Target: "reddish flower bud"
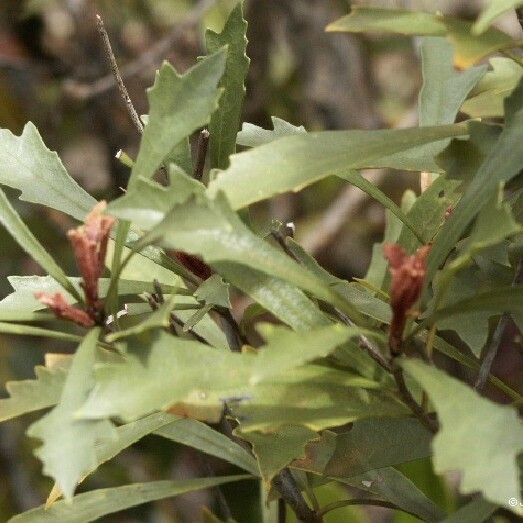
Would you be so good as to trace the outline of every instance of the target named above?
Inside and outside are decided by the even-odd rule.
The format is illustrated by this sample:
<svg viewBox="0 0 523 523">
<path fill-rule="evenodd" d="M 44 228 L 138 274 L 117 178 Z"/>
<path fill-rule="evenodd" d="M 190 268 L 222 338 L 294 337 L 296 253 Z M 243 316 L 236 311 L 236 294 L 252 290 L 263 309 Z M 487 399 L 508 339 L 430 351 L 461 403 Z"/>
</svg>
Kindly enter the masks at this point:
<svg viewBox="0 0 523 523">
<path fill-rule="evenodd" d="M 390 293 L 393 316 L 389 336 L 389 343 L 392 354 L 396 355 L 400 353 L 403 333 L 406 324 L 408 311 L 419 299 L 426 273 L 426 259 L 430 250 L 430 246 L 424 246 L 418 249 L 414 255 L 409 256 L 399 244 L 386 244 L 383 248 L 384 254 L 389 262 L 389 268 L 392 278 Z"/>
<path fill-rule="evenodd" d="M 100 310 L 101 306 L 98 293 L 98 281 L 104 270 L 106 253 L 110 230 L 115 221 L 113 217 L 102 214 L 106 207 L 106 201 L 100 201 L 87 216 L 85 220 L 85 224 L 74 229 L 68 232 L 68 237 L 72 245 L 77 265 L 83 280 L 82 287 L 84 290 L 86 302 L 89 311 L 93 313 Z"/>
<path fill-rule="evenodd" d="M 42 292 L 38 292 L 34 294 L 39 301 L 50 308 L 55 314 L 57 318 L 66 319 L 72 321 L 77 324 L 86 327 L 92 327 L 95 323 L 88 313 L 69 304 L 67 302 L 62 294 L 58 292 L 53 294 Z"/>
</svg>

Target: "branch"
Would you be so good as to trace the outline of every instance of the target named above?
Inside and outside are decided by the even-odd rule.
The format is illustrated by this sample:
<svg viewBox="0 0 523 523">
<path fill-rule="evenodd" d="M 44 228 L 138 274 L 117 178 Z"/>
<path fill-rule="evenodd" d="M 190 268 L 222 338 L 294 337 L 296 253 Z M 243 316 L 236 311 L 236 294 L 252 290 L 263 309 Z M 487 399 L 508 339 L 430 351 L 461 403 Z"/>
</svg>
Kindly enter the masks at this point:
<svg viewBox="0 0 523 523">
<path fill-rule="evenodd" d="M 504 313 L 501 317 L 496 327 L 490 344 L 484 354 L 482 362 L 475 385 L 475 389 L 480 392 L 484 389 L 488 380 L 494 360 L 499 350 L 507 327 L 510 321 L 510 314 Z M 520 260 L 517 266 L 515 274 L 511 286 L 515 287 L 523 282 L 523 260 Z"/>
<path fill-rule="evenodd" d="M 125 105 L 133 123 L 140 134 L 143 132 L 143 127 L 138 114 L 134 107 L 124 83 L 117 64 L 115 56 L 113 52 L 109 37 L 104 25 L 103 21 L 100 15 L 98 13 L 96 16 L 98 30 L 102 40 L 107 59 L 109 64 L 114 78 L 117 84 L 120 95 Z"/>
<path fill-rule="evenodd" d="M 420 406 L 412 395 L 405 382 L 403 371 L 398 365 L 394 365 L 392 373 L 398 387 L 403 402 L 407 405 L 422 424 L 430 431 L 434 434 L 438 432 L 439 428 L 439 424 L 433 419 L 428 416 L 421 406 Z"/>
<path fill-rule="evenodd" d="M 285 502 L 292 508 L 300 522 L 307 523 L 322 523 L 323 520 L 321 515 L 312 510 L 307 504 L 291 473 L 287 467 L 279 473 L 273 481 L 273 485 L 277 488 Z"/>
</svg>

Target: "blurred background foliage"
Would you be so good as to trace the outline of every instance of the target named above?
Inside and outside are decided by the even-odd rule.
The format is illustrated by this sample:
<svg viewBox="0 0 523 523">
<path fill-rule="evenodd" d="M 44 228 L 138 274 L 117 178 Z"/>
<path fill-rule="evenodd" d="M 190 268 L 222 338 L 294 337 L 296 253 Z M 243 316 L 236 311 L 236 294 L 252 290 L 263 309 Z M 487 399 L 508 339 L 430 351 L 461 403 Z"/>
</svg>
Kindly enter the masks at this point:
<svg viewBox="0 0 523 523">
<path fill-rule="evenodd" d="M 133 102 L 141 115 L 147 111 L 146 88 L 152 84 L 155 69 L 166 58 L 182 73 L 204 52 L 203 31 L 207 26 L 219 31 L 236 0 L 197 2 L 189 0 L 6 0 L 0 1 L 0 126 L 18 134 L 27 120 L 35 122 L 49 148 L 58 152 L 70 174 L 96 197 L 110 199 L 120 195 L 129 171 L 114 158 L 119 148 L 134 156 L 139 138 L 121 102 L 103 54 L 96 27 L 95 13 L 102 14 Z M 311 130 L 334 129 L 371 129 L 417 125 L 417 97 L 421 81 L 417 39 L 324 33 L 325 26 L 347 12 L 351 2 L 340 0 L 245 0 L 251 65 L 243 120 L 270 128 L 272 114 Z M 339 180 L 328 179 L 298 194 L 285 194 L 255 209 L 260 222 L 272 218 L 296 223 L 298 240 L 330 270 L 340 277 L 363 276 L 370 259 L 372 243 L 381 239 L 385 222 L 382 208 Z M 126 451 L 84 483 L 84 490 L 131 482 L 205 475 L 207 457 L 152 436 Z M 3 424 L 0 429 L 0 521 L 43 502 L 52 484 L 39 474 L 39 466 L 23 433 L 30 419 Z M 44 351 L 67 352 L 72 348 L 53 341 L 2 336 L 0 340 L 0 382 L 33 376 L 33 365 L 42 363 Z M 32 230 L 71 275 L 76 272 L 64 232 L 74 224 L 68 216 L 14 199 L 15 204 Z M 112 522 L 204 521 L 200 506 L 213 507 L 216 502 L 206 491 L 140 507 L 105 519 Z M 478 0 L 362 0 L 351 4 L 431 10 L 474 19 L 484 3 Z M 2 229 L 0 233 L 0 297 L 11 291 L 5 276 L 42 273 Z M 260 512 L 258 486 L 252 481 L 223 487 L 237 521 L 255 521 Z M 426 462 L 404 469 L 437 502 L 450 509 L 455 501 Z M 411 517 L 377 509 L 348 508 L 328 514 L 327 522 L 412 521 Z M 420 191 L 417 175 L 369 171 L 365 173 L 398 202 L 406 189 Z M 519 26 L 512 12 L 496 22 L 507 32 L 519 36 Z M 326 486 L 318 493 L 323 502 L 339 499 L 334 487 Z M 227 473 L 232 468 L 217 460 L 212 466 L 217 474 Z"/>
</svg>

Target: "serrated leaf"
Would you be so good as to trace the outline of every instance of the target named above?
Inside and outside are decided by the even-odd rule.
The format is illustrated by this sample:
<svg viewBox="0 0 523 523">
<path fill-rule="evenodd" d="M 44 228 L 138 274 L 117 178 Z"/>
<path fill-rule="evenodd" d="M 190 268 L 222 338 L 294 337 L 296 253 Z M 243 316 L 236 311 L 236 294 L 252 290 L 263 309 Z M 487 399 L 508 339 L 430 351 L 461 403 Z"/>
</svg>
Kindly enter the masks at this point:
<svg viewBox="0 0 523 523">
<path fill-rule="evenodd" d="M 509 205 L 502 201 L 503 191 L 501 186 L 499 192 L 483 207 L 478 215 L 471 233 L 458 248 L 457 256 L 439 273 L 436 284 L 436 294 L 434 299 L 433 306 L 438 308 L 443 303 L 448 306 L 450 302 L 457 300 L 446 292 L 451 290 L 454 296 L 461 298 L 471 298 L 479 288 L 478 281 L 471 285 L 470 278 L 464 286 L 461 280 L 456 278 L 457 273 L 471 264 L 475 256 L 483 250 L 499 243 L 520 231 L 522 227 L 514 221 Z M 460 335 L 469 345 L 478 357 L 488 335 L 488 322 L 489 312 L 473 311 L 466 315 L 458 315 L 450 320 L 440 323 L 439 327 L 443 329 L 454 327 Z M 502 282 L 496 282 L 495 286 L 498 286 Z M 453 289 L 449 289 L 452 285 Z"/>
<path fill-rule="evenodd" d="M 111 439 L 98 442 L 95 446 L 96 459 L 96 463 L 91 470 L 87 472 L 80 482 L 88 475 L 96 470 L 99 466 L 113 458 L 121 452 L 135 443 L 145 436 L 151 433 L 165 425 L 169 425 L 177 417 L 164 413 L 156 413 L 139 420 L 120 426 L 115 429 L 115 437 Z M 60 489 L 56 484 L 47 500 L 46 505 L 48 508 L 56 502 L 63 495 Z"/>
<path fill-rule="evenodd" d="M 452 43 L 455 49 L 455 55 L 454 62 L 457 67 L 466 68 L 480 60 L 487 55 L 504 48 L 517 46 L 517 42 L 505 33 L 491 27 L 481 35 L 472 34 L 472 23 L 447 16 L 416 11 L 407 11 L 399 9 L 385 9 L 361 7 L 352 7 L 351 13 L 327 26 L 327 31 L 356 32 L 379 32 L 409 35 L 446 36 Z"/>
<path fill-rule="evenodd" d="M 225 193 L 233 209 L 238 209 L 287 191 L 298 191 L 313 183 L 331 175 L 344 175 L 352 169 L 387 167 L 398 169 L 435 171 L 439 170 L 433 161 L 434 149 L 428 150 L 425 145 L 455 136 L 465 136 L 467 132 L 462 123 L 451 126 L 446 126 L 411 129 L 367 131 L 326 131 L 284 137 L 275 141 L 232 156 L 230 167 L 220 173 L 210 182 L 207 192 L 213 198 L 220 190 Z"/>
<path fill-rule="evenodd" d="M 58 522 L 77 523 L 89 523 L 109 514 L 121 511 L 131 507 L 155 500 L 168 498 L 185 493 L 217 486 L 226 483 L 251 478 L 247 474 L 238 476 L 231 476 L 174 481 L 159 481 L 144 483 L 137 483 L 120 487 L 96 490 L 80 494 L 69 501 L 60 501 L 54 504 L 49 509 L 42 506 L 20 514 L 10 519 L 8 523 L 54 523 Z"/>
<path fill-rule="evenodd" d="M 39 366 L 35 367 L 36 380 L 30 380 L 12 381 L 6 383 L 6 389 L 10 396 L 9 398 L 0 400 L 0 421 L 5 421 L 27 413 L 36 411 L 53 406 L 59 401 L 67 372 L 66 368 L 49 368 Z"/>
<path fill-rule="evenodd" d="M 490 59 L 491 68 L 472 91 L 470 96 L 461 107 L 461 111 L 474 118 L 495 117 L 499 117 L 503 116 L 504 112 L 503 104 L 505 99 L 510 95 L 521 79 L 523 75 L 523 68 L 512 59 L 501 57 L 494 57 Z"/>
<path fill-rule="evenodd" d="M 482 11 L 479 17 L 475 23 L 472 30 L 474 34 L 481 34 L 490 26 L 495 19 L 505 12 L 523 5 L 522 0 L 490 0 Z"/>
<path fill-rule="evenodd" d="M 42 446 L 35 450 L 35 455 L 40 458 L 44 466 L 44 473 L 52 477 L 63 492 L 66 499 L 71 499 L 76 485 L 81 478 L 96 467 L 95 443 L 101 440 L 115 437 L 114 426 L 107 420 L 80 420 L 75 417 L 76 411 L 83 403 L 94 384 L 93 377 L 93 370 L 100 328 L 95 328 L 88 333 L 78 348 L 66 379 L 59 403 L 52 411 L 30 426 L 27 435 L 42 440 Z"/>
<path fill-rule="evenodd" d="M 505 102 L 506 124 L 495 146 L 487 156 L 468 186 L 463 196 L 448 219 L 444 223 L 430 253 L 428 263 L 428 279 L 432 277 L 437 269 L 454 247 L 469 224 L 483 207 L 496 193 L 500 183 L 507 182 L 518 174 L 523 164 L 523 154 L 518 146 L 523 138 L 523 80 Z"/>
<path fill-rule="evenodd" d="M 0 183 L 21 191 L 20 200 L 41 204 L 68 214 L 82 221 L 87 213 L 94 207 L 97 201 L 78 185 L 67 173 L 57 154 L 49 150 L 45 145 L 35 126 L 30 122 L 25 125 L 22 135 L 18 137 L 7 130 L 0 130 Z"/>
<path fill-rule="evenodd" d="M 341 371 L 318 365 L 309 365 L 295 368 L 292 372 L 265 380 L 250 390 L 251 396 L 237 398 L 233 397 L 227 404 L 234 416 L 239 420 L 242 432 L 256 431 L 267 432 L 277 431 L 282 426 L 290 424 L 303 425 L 315 431 L 319 431 L 329 427 L 339 426 L 361 419 L 388 416 L 407 416 L 407 409 L 389 393 L 379 391 L 381 384 L 346 371 Z"/>
<path fill-rule="evenodd" d="M 0 189 L 0 222 L 19 245 L 30 256 L 53 278 L 66 290 L 79 298 L 78 293 L 70 283 L 65 274 L 52 257 L 40 243 L 21 219 L 19 215 L 11 205 L 4 192 Z"/>
<path fill-rule="evenodd" d="M 170 177 L 170 186 L 164 187 L 152 180 L 141 178 L 136 179 L 133 186 L 121 197 L 111 202 L 108 207 L 107 212 L 123 220 L 127 220 L 144 230 L 149 230 L 161 221 L 174 205 L 185 202 L 191 195 L 202 193 L 205 189 L 202 184 L 171 165 L 169 169 Z"/>
<path fill-rule="evenodd" d="M 167 63 L 163 64 L 148 95 L 150 107 L 148 123 L 145 127 L 139 152 L 131 174 L 129 186 L 132 187 L 138 178 L 151 178 L 157 169 L 175 146 L 194 131 L 208 122 L 212 112 L 217 108 L 220 92 L 217 86 L 224 71 L 227 52 L 225 48 L 203 60 L 182 76 L 178 75 L 173 67 Z"/>
<path fill-rule="evenodd" d="M 326 355 L 347 339 L 360 333 L 360 329 L 348 328 L 336 325 L 316 329 L 307 333 L 294 333 L 282 328 L 271 331 L 264 330 L 270 341 L 257 354 L 247 353 L 242 354 L 220 351 L 196 342 L 180 339 L 160 331 L 134 339 L 130 339 L 127 351 L 120 363 L 100 365 L 96 370 L 96 387 L 81 410 L 81 417 L 91 417 L 119 416 L 125 419 L 134 419 L 155 410 L 166 409 L 173 405 L 180 404 L 218 406 L 220 411 L 222 402 L 226 397 L 251 397 L 255 385 L 276 375 L 289 374 L 290 370 L 316 358 Z M 145 358 L 143 353 L 148 342 L 150 347 Z"/>
<path fill-rule="evenodd" d="M 220 276 L 215 274 L 203 282 L 197 289 L 194 294 L 195 298 L 199 301 L 212 305 L 215 305 L 227 308 L 231 308 L 229 293 L 229 284 L 223 281 L 223 280 Z"/>
<path fill-rule="evenodd" d="M 445 39 L 438 37 L 425 37 L 422 41 L 421 48 L 423 71 L 423 86 L 420 92 L 419 107 L 420 125 L 441 125 L 453 123 L 460 108 L 468 94 L 486 73 L 487 67 L 483 66 L 470 68 L 461 73 L 455 71 L 452 61 L 453 52 L 452 47 Z"/>
<path fill-rule="evenodd" d="M 155 434 L 175 442 L 195 448 L 205 453 L 222 459 L 247 471 L 256 476 L 260 475 L 256 461 L 249 452 L 226 436 L 215 430 L 203 423 L 196 420 L 179 418 L 175 421 L 158 429 Z M 156 414 L 166 416 L 168 414 Z"/>
<path fill-rule="evenodd" d="M 242 125 L 242 129 L 237 136 L 237 144 L 248 147 L 253 147 L 269 143 L 283 137 L 299 134 L 306 134 L 305 126 L 295 126 L 286 121 L 274 116 L 271 116 L 271 120 L 273 125 L 273 130 L 267 130 L 250 123 L 245 123 Z"/>
<path fill-rule="evenodd" d="M 288 465 L 293 460 L 303 456 L 305 445 L 310 441 L 319 437 L 317 433 L 303 426 L 295 425 L 287 425 L 280 428 L 277 432 L 264 434 L 264 433 L 253 431 L 246 433 L 239 432 L 240 436 L 251 444 L 255 455 L 258 461 L 265 488 L 270 489 L 270 483 L 277 473 Z"/>
<path fill-rule="evenodd" d="M 224 46 L 228 46 L 227 59 L 225 66 L 225 71 L 219 85 L 224 91 L 219 103 L 219 107 L 213 114 L 209 123 L 210 141 L 209 145 L 210 155 L 210 164 L 211 168 L 225 169 L 229 163 L 229 156 L 236 151 L 236 136 L 239 128 L 243 101 L 245 96 L 245 88 L 244 84 L 248 71 L 250 61 L 246 55 L 247 41 L 246 35 L 247 29 L 247 23 L 243 17 L 243 0 L 238 3 L 229 16 L 221 33 L 217 33 L 210 30 L 206 31 L 206 42 L 208 51 L 212 53 L 217 51 Z"/>
<path fill-rule="evenodd" d="M 225 197 L 220 193 L 214 201 L 200 196 L 181 205 L 176 205 L 160 224 L 140 241 L 141 245 L 157 242 L 164 246 L 200 256 L 212 266 L 214 262 L 226 262 L 249 267 L 286 281 L 312 293 L 318 297 L 334 304 L 360 325 L 365 325 L 365 321 L 353 306 L 309 271 L 299 265 L 281 251 L 253 233 L 231 209 Z"/>
<path fill-rule="evenodd" d="M 509 499 L 514 498 L 518 499 L 520 494 L 519 471 L 516 458 L 523 450 L 523 425 L 516 412 L 513 408 L 496 404 L 478 395 L 473 389 L 434 367 L 429 366 L 418 360 L 402 360 L 402 366 L 426 391 L 435 407 L 441 427 L 433 442 L 435 472 L 440 473 L 457 470 L 463 473 L 459 491 L 466 494 L 481 491 L 486 499 L 516 512 L 523 513 L 520 508 L 510 506 Z M 470 444 L 470 434 L 476 434 L 473 445 Z"/>
</svg>

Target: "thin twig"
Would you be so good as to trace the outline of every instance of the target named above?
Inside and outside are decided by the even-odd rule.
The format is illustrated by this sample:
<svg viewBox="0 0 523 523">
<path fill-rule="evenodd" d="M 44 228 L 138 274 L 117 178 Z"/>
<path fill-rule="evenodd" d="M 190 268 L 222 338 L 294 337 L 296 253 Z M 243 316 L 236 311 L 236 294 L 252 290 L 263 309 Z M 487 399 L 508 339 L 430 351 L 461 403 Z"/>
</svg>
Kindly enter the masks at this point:
<svg viewBox="0 0 523 523">
<path fill-rule="evenodd" d="M 364 335 L 360 335 L 359 340 L 359 346 L 381 367 L 388 372 L 392 372 L 392 366 L 384 355 L 380 352 L 378 348 L 374 346 L 370 340 Z M 342 312 L 335 308 L 334 309 L 335 313 L 339 319 L 347 325 L 354 326 L 354 323 Z"/>
<path fill-rule="evenodd" d="M 411 512 L 405 510 L 398 506 L 393 503 L 387 501 L 375 499 L 360 499 L 354 499 L 337 501 L 324 506 L 318 513 L 322 516 L 326 514 L 331 511 L 348 506 L 359 505 L 367 505 L 388 508 L 395 510 L 399 510 L 408 514 L 411 514 L 417 517 L 417 515 Z"/>
<path fill-rule="evenodd" d="M 439 428 L 439 424 L 433 419 L 428 416 L 412 395 L 405 382 L 403 371 L 401 367 L 394 365 L 392 373 L 398 387 L 403 402 L 407 405 L 422 424 L 430 431 L 434 434 L 438 432 Z"/>
<path fill-rule="evenodd" d="M 201 180 L 203 177 L 210 135 L 208 129 L 203 129 L 199 134 L 197 146 L 196 157 L 196 162 L 193 174 L 193 177 L 197 180 Z"/>
<path fill-rule="evenodd" d="M 106 30 L 101 16 L 97 13 L 96 17 L 98 30 L 100 34 L 103 44 L 106 56 L 115 80 L 117 84 L 120 95 L 126 107 L 132 121 L 139 133 L 143 133 L 143 127 L 138 114 L 135 109 L 124 83 L 115 58 L 107 31 Z"/>
<path fill-rule="evenodd" d="M 494 360 L 500 348 L 506 329 L 510 322 L 510 314 L 504 313 L 501 317 L 496 327 L 490 344 L 484 354 L 475 385 L 475 389 L 480 392 L 484 389 L 488 380 Z M 512 287 L 515 287 L 519 285 L 523 282 L 523 259 L 518 263 L 512 283 Z"/>
<path fill-rule="evenodd" d="M 178 23 L 174 25 L 166 36 L 157 42 L 149 49 L 133 61 L 121 69 L 121 77 L 125 79 L 132 77 L 151 69 L 157 67 L 159 61 L 166 55 L 177 40 L 182 37 L 184 30 L 194 25 L 199 22 L 203 14 L 217 1 L 215 0 L 200 0 L 190 12 Z M 70 95 L 77 99 L 83 100 L 87 100 L 105 93 L 116 85 L 114 76 L 110 74 L 101 78 L 90 84 L 85 84 L 70 80 L 65 83 L 64 87 Z"/>
</svg>

